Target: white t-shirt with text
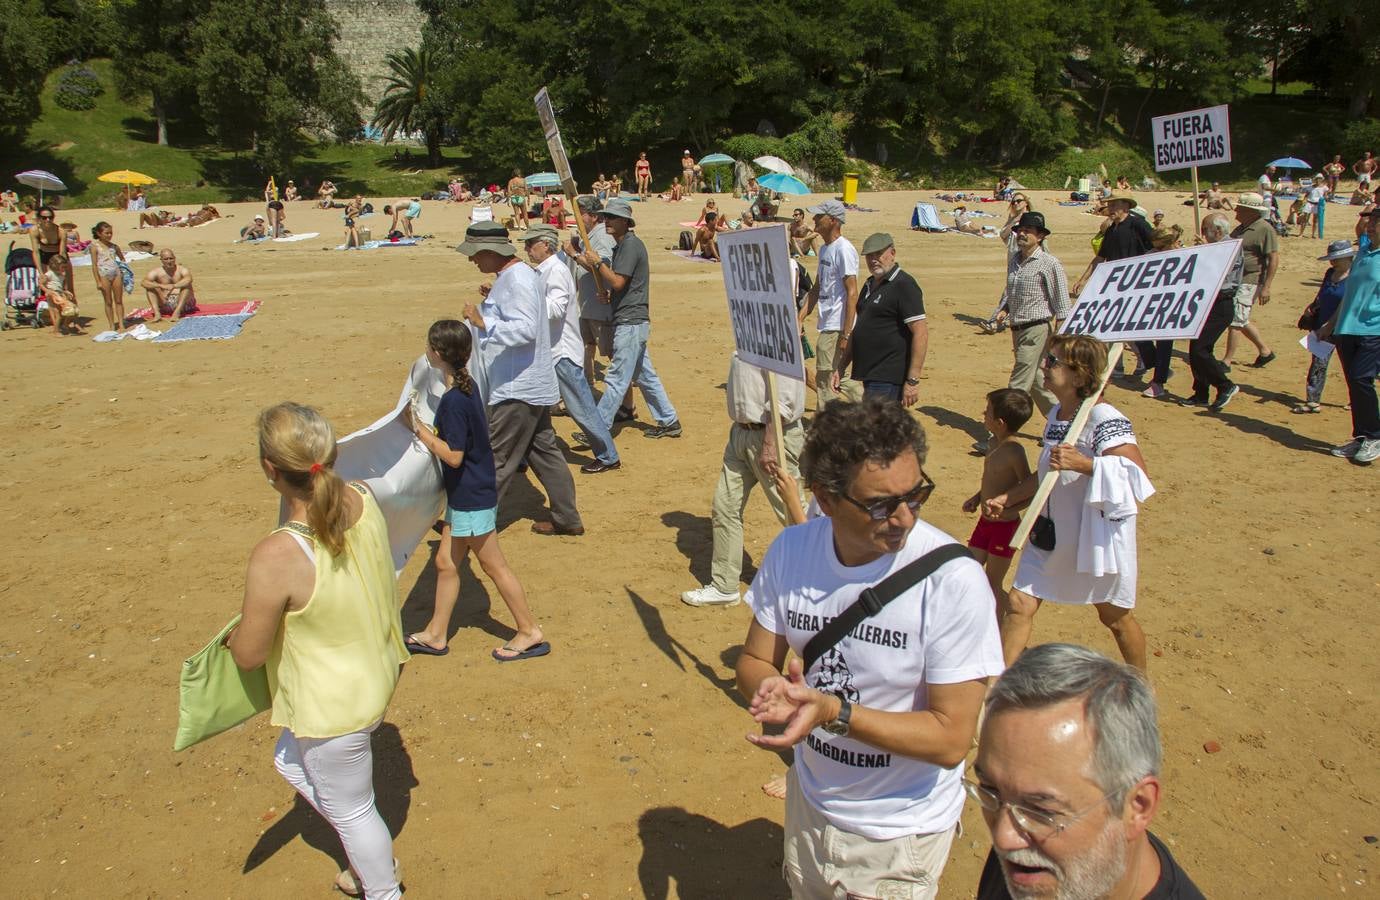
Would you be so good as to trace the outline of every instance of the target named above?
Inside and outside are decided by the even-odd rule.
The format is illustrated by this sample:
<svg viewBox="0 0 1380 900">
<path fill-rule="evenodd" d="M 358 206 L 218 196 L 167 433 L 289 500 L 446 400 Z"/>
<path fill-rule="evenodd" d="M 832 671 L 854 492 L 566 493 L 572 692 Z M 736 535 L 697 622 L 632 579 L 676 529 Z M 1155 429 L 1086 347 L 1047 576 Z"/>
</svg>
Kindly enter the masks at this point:
<svg viewBox="0 0 1380 900">
<path fill-rule="evenodd" d="M 805 682 L 816 689 L 845 696 L 854 704 L 894 713 L 927 709 L 927 685 L 959 683 L 1001 674 L 1003 663 L 992 591 L 981 566 L 969 558 L 947 562 L 938 572 L 861 623 L 805 673 Z M 794 765 L 804 798 L 836 827 L 877 841 L 944 831 L 956 823 L 963 808 L 962 764 L 950 769 L 883 751 L 870 745 L 815 729 L 797 748 Z M 862 566 L 847 568 L 837 559 L 831 518 L 822 517 L 786 529 L 773 541 L 746 596 L 759 625 L 785 638 L 796 655 L 825 624 L 851 606 L 863 590 L 930 551 L 955 540 L 928 523 L 917 521 L 902 550 Z"/>
<path fill-rule="evenodd" d="M 858 275 L 860 258 L 858 252 L 847 238 L 840 236 L 834 242 L 823 245 L 818 251 L 817 283 L 819 287 L 818 298 L 818 327 L 820 332 L 842 331 L 847 294 L 844 284 L 845 277 Z"/>
</svg>

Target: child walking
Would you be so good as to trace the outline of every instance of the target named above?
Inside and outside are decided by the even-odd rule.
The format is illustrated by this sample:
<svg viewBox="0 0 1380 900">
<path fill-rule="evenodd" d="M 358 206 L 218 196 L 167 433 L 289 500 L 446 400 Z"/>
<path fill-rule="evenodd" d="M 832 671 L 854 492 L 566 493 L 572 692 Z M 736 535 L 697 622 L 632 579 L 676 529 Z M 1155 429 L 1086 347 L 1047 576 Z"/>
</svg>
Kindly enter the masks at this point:
<svg viewBox="0 0 1380 900">
<path fill-rule="evenodd" d="M 404 421 L 425 447 L 441 461 L 447 501 L 441 540 L 436 557 L 437 581 L 433 615 L 426 628 L 405 638 L 409 652 L 438 656 L 447 654 L 450 620 L 460 592 L 459 566 L 473 550 L 485 574 L 493 581 L 514 619 L 517 634 L 503 646 L 491 652 L 494 660 L 505 662 L 545 656 L 551 648 L 528 608 L 524 590 L 501 551 L 496 532 L 497 480 L 484 403 L 466 369 L 472 350 L 472 335 L 462 322 L 455 320 L 439 320 L 429 328 L 426 353 L 429 361 L 444 373 L 450 388 L 440 400 L 434 433 L 405 410 Z"/>
<path fill-rule="evenodd" d="M 980 490 L 962 504 L 963 512 L 976 512 L 983 501 L 1004 494 L 1029 476 L 1030 470 L 1025 450 L 1013 437 L 1032 415 L 1032 400 L 1027 392 L 1017 389 L 1004 388 L 989 392 L 984 412 L 984 424 L 993 436 L 986 454 Z M 975 558 L 983 565 L 995 596 L 1004 596 L 1003 582 L 1015 552 L 1009 544 L 1019 525 L 1020 517 L 1017 511 L 1006 508 L 997 519 L 980 518 L 967 543 Z"/>
<path fill-rule="evenodd" d="M 93 274 L 104 303 L 105 312 L 110 328 L 122 334 L 125 330 L 125 319 L 123 278 L 118 263 L 124 260 L 124 254 L 120 247 L 112 242 L 114 228 L 108 223 L 103 221 L 96 224 L 92 229 L 93 240 L 89 249 Z"/>
<path fill-rule="evenodd" d="M 1323 277 L 1323 281 L 1315 298 L 1305 310 L 1299 321 L 1299 326 L 1310 332 L 1309 348 L 1311 353 L 1310 365 L 1306 376 L 1305 401 L 1292 407 L 1292 412 L 1298 414 L 1318 413 L 1321 409 L 1321 399 L 1334 346 L 1320 339 L 1316 332 L 1335 315 L 1346 289 L 1346 283 L 1356 251 L 1350 241 L 1344 239 L 1332 242 L 1328 247 L 1328 252 L 1317 259 L 1331 262 Z"/>
<path fill-rule="evenodd" d="M 85 334 L 78 320 L 79 310 L 74 295 L 67 287 L 69 268 L 66 255 L 55 255 L 49 259 L 47 269 L 44 277 L 43 288 L 50 307 L 49 315 L 53 325 L 53 334 Z"/>
</svg>

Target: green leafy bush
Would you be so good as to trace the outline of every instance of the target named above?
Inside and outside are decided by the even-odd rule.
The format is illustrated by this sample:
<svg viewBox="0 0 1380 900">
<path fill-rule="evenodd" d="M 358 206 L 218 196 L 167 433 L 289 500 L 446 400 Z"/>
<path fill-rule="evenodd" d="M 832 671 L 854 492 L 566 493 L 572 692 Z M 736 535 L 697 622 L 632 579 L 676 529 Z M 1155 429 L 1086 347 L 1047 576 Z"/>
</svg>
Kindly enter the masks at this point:
<svg viewBox="0 0 1380 900">
<path fill-rule="evenodd" d="M 739 160 L 749 160 L 766 155 L 782 157 L 785 150 L 783 139 L 775 137 L 769 137 L 751 134 L 733 136 L 723 142 L 723 151 Z"/>
<path fill-rule="evenodd" d="M 1367 118 L 1351 122 L 1343 129 L 1341 137 L 1341 150 L 1344 160 L 1351 161 L 1360 158 L 1367 149 L 1375 153 L 1380 153 L 1380 119 Z"/>
<path fill-rule="evenodd" d="M 836 180 L 842 176 L 845 166 L 844 139 L 829 114 L 821 114 L 808 119 L 800 128 L 782 140 L 784 155 L 788 162 L 805 164 L 819 179 Z"/>
<path fill-rule="evenodd" d="M 95 107 L 97 97 L 104 93 L 104 88 L 97 74 L 91 69 L 83 65 L 69 65 L 60 76 L 54 90 L 54 101 L 62 108 L 75 111 L 89 110 Z"/>
</svg>

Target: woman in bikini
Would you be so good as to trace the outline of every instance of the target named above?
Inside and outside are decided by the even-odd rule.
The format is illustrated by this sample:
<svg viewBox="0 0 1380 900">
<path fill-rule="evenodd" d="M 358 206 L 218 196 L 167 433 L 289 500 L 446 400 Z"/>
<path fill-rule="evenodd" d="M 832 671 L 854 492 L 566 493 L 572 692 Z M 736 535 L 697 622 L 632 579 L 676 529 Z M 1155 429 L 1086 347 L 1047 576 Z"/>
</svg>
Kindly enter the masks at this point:
<svg viewBox="0 0 1380 900">
<path fill-rule="evenodd" d="M 120 247 L 112 242 L 113 228 L 109 223 L 102 221 L 92 228 L 93 240 L 89 249 L 93 274 L 104 303 L 105 312 L 110 328 L 120 333 L 125 332 L 124 288 L 123 280 L 118 263 L 124 261 L 124 254 Z"/>
</svg>

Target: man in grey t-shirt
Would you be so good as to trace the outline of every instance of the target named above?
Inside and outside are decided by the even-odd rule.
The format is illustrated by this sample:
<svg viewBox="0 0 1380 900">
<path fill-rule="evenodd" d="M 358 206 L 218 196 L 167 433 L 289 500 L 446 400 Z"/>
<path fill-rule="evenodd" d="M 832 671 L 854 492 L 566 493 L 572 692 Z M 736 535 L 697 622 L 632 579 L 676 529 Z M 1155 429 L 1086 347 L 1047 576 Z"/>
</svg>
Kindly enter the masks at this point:
<svg viewBox="0 0 1380 900">
<path fill-rule="evenodd" d="M 577 244 L 579 236 L 573 235 L 563 249 L 572 262 L 571 269 L 577 285 L 577 294 L 580 307 L 580 331 L 584 346 L 584 370 L 586 379 L 593 388 L 595 380 L 595 353 L 611 359 L 613 352 L 612 305 L 599 297 L 596 280 L 587 263 L 582 262 L 584 247 Z M 591 247 L 604 259 L 612 259 L 615 243 L 599 219 L 600 204 L 597 198 L 584 194 L 577 199 L 576 208 L 585 228 Z"/>
<path fill-rule="evenodd" d="M 612 361 L 605 375 L 605 390 L 597 409 L 606 426 L 612 426 L 623 395 L 630 385 L 637 384 L 657 425 L 645 433 L 647 437 L 680 437 L 682 432 L 677 413 L 655 371 L 647 347 L 650 331 L 648 292 L 649 282 L 649 260 L 646 246 L 632 230 L 635 224 L 629 202 L 615 197 L 599 214 L 616 245 L 611 257 L 604 257 L 593 247 L 586 249 L 583 258 L 609 291 L 614 329 Z"/>
</svg>

